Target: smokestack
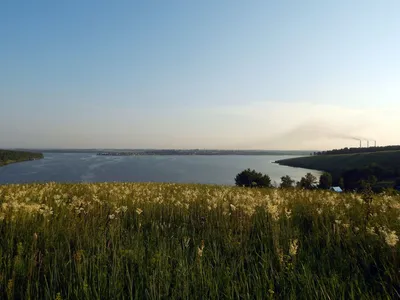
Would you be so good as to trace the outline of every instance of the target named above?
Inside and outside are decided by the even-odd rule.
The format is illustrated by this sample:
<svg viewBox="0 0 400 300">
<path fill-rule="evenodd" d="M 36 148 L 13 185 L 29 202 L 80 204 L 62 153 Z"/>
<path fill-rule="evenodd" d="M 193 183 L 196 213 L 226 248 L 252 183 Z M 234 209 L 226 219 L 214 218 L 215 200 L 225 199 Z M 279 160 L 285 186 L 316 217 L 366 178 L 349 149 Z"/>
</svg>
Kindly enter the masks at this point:
<svg viewBox="0 0 400 300">
<path fill-rule="evenodd" d="M 369 140 L 367 140 L 367 147 L 369 147 Z"/>
<path fill-rule="evenodd" d="M 362 148 L 362 140 L 359 140 L 360 144 L 360 148 Z"/>
<path fill-rule="evenodd" d="M 374 142 L 374 147 L 376 147 L 376 139 Z"/>
</svg>

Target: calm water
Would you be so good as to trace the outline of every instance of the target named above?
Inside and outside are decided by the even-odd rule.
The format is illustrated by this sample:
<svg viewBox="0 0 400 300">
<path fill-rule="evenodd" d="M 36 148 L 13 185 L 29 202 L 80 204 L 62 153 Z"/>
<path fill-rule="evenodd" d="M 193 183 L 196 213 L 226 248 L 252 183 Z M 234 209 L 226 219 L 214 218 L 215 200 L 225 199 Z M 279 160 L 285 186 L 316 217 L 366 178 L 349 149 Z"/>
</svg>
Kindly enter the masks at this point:
<svg viewBox="0 0 400 300">
<path fill-rule="evenodd" d="M 295 156 L 161 156 L 130 156 L 120 157 L 98 156 L 92 153 L 46 153 L 44 159 L 8 165 L 0 168 L 0 184 L 13 183 L 42 182 L 54 181 L 59 182 L 109 182 L 113 181 L 136 182 L 166 182 L 222 184 L 233 185 L 236 174 L 247 168 L 255 169 L 270 176 L 273 181 L 280 182 L 280 177 L 288 175 L 297 181 L 309 171 L 317 176 L 321 173 L 314 171 L 277 165 L 271 162 L 278 160 Z"/>
</svg>

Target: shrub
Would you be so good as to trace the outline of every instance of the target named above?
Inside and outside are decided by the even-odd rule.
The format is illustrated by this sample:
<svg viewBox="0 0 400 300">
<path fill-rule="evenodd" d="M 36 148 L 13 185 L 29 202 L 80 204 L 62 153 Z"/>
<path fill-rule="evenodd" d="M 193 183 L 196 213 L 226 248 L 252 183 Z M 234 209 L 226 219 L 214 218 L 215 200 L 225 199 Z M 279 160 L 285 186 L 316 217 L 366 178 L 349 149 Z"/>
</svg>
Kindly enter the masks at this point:
<svg viewBox="0 0 400 300">
<path fill-rule="evenodd" d="M 240 173 L 235 177 L 235 183 L 237 186 L 254 187 L 271 187 L 271 180 L 269 176 L 255 171 L 255 170 L 246 169 Z"/>
</svg>

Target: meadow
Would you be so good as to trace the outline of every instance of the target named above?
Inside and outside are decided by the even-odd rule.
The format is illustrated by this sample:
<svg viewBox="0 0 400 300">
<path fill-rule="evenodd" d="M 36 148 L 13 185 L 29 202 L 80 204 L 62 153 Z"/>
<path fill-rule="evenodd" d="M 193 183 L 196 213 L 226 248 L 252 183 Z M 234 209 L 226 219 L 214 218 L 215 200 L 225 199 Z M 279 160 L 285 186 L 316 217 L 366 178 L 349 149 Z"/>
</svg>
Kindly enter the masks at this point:
<svg viewBox="0 0 400 300">
<path fill-rule="evenodd" d="M 400 243 L 397 235 L 400 231 L 400 196 L 357 194 L 338 194 L 327 191 L 312 191 L 293 189 L 250 189 L 234 187 L 145 183 L 47 184 L 0 185 L 0 299 L 289 299 L 388 299 L 400 297 Z"/>
</svg>

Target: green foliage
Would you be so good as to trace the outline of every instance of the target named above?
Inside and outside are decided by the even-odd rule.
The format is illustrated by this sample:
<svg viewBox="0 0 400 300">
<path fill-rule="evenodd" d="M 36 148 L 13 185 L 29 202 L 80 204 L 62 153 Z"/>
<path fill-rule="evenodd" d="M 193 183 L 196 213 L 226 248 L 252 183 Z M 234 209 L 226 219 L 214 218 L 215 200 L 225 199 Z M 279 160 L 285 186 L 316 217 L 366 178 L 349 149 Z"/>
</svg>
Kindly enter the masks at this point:
<svg viewBox="0 0 400 300">
<path fill-rule="evenodd" d="M 319 156 L 303 157 L 281 160 L 277 163 L 284 165 L 309 169 L 322 170 L 331 173 L 334 181 L 338 180 L 342 175 L 342 174 L 348 170 L 359 169 L 363 169 L 368 166 L 380 174 L 374 174 L 379 180 L 382 178 L 395 178 L 397 171 L 400 167 L 400 151 L 388 151 L 386 152 L 340 155 L 323 155 Z"/>
<path fill-rule="evenodd" d="M 319 183 L 319 188 L 324 189 L 330 189 L 332 186 L 332 178 L 331 174 L 325 172 L 320 176 Z"/>
<path fill-rule="evenodd" d="M 344 180 L 343 177 L 340 177 L 339 181 L 338 182 L 338 186 L 341 187 L 342 190 L 346 189 L 345 188 Z"/>
<path fill-rule="evenodd" d="M 293 180 L 290 176 L 286 175 L 286 176 L 281 177 L 281 181 L 280 186 L 282 188 L 292 188 L 294 186 L 295 180 Z"/>
<path fill-rule="evenodd" d="M 367 191 L 362 197 L 357 194 L 338 194 L 321 190 L 315 191 L 288 189 L 249 189 L 199 185 L 110 183 L 98 184 L 48 184 L 0 186 L 0 299 L 253 299 L 397 299 L 400 292 L 400 244 L 396 233 L 400 233 L 400 196 L 376 196 Z"/>
<path fill-rule="evenodd" d="M 30 160 L 39 159 L 43 158 L 43 154 L 39 153 L 31 152 L 18 151 L 4 150 L 0 150 L 0 166 L 5 165 L 11 163 L 25 161 Z"/>
<path fill-rule="evenodd" d="M 255 171 L 255 170 L 246 169 L 240 173 L 235 177 L 235 183 L 237 186 L 252 187 L 271 187 L 271 180 L 269 176 Z"/>
<path fill-rule="evenodd" d="M 400 151 L 384 151 L 382 152 L 333 155 L 321 155 L 309 157 L 302 157 L 278 161 L 280 164 L 289 166 L 320 170 L 328 172 L 332 175 L 334 183 L 349 191 L 361 189 L 360 185 L 361 181 L 369 181 L 369 176 L 376 176 L 376 184 L 382 187 L 389 181 L 391 186 L 395 186 L 395 179 L 400 176 Z M 342 177 L 344 182 L 339 182 Z M 374 188 L 374 190 L 378 190 L 382 188 Z"/>
<path fill-rule="evenodd" d="M 315 188 L 317 183 L 317 179 L 313 174 L 309 173 L 307 173 L 304 177 L 303 176 L 298 184 L 298 187 L 306 189 L 313 189 Z"/>
</svg>

